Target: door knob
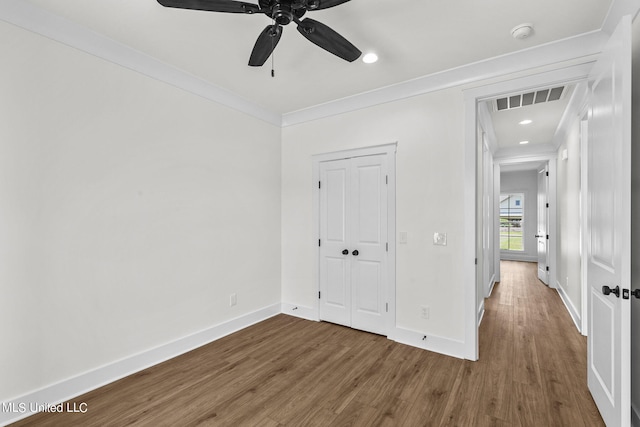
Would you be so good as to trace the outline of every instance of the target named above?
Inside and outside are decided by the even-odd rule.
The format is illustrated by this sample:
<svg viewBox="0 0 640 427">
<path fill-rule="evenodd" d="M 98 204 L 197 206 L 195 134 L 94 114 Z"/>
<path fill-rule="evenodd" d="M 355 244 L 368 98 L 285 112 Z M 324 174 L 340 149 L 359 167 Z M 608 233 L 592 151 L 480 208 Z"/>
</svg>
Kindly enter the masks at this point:
<svg viewBox="0 0 640 427">
<path fill-rule="evenodd" d="M 359 255 L 359 251 L 358 250 L 354 250 L 352 253 L 352 255 L 357 256 Z"/>
<path fill-rule="evenodd" d="M 640 289 L 637 289 L 631 292 L 631 293 L 636 299 L 640 299 Z"/>
<path fill-rule="evenodd" d="M 608 295 L 613 294 L 617 297 L 619 298 L 620 294 L 620 290 L 619 286 L 617 286 L 614 288 L 613 289 L 606 285 L 602 287 L 602 292 L 604 295 Z"/>
<path fill-rule="evenodd" d="M 348 249 L 344 249 L 342 252 L 343 255 L 348 255 L 349 252 Z"/>
</svg>

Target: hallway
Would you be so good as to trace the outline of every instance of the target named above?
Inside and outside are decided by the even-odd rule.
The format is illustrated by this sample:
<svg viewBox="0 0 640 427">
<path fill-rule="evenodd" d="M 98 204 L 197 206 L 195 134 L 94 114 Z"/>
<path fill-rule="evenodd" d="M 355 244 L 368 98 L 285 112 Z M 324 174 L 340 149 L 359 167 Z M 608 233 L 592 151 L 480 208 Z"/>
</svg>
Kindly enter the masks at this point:
<svg viewBox="0 0 640 427">
<path fill-rule="evenodd" d="M 493 382 L 497 392 L 504 387 L 504 395 L 495 397 L 496 417 L 520 425 L 530 425 L 589 426 L 604 425 L 587 387 L 586 351 L 587 339 L 578 332 L 557 292 L 541 283 L 537 277 L 537 263 L 501 261 L 501 282 L 495 285 L 492 295 L 485 303 L 485 316 L 480 328 L 480 364 L 491 364 L 487 381 Z"/>
</svg>

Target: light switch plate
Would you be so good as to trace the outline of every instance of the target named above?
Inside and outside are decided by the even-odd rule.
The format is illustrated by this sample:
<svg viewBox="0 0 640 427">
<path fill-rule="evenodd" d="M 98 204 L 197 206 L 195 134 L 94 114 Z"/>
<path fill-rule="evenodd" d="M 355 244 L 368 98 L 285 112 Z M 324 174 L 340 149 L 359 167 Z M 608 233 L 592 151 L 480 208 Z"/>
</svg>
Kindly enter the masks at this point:
<svg viewBox="0 0 640 427">
<path fill-rule="evenodd" d="M 448 234 L 444 233 L 435 232 L 433 238 L 433 244 L 435 245 L 446 246 L 447 244 L 447 235 Z"/>
</svg>

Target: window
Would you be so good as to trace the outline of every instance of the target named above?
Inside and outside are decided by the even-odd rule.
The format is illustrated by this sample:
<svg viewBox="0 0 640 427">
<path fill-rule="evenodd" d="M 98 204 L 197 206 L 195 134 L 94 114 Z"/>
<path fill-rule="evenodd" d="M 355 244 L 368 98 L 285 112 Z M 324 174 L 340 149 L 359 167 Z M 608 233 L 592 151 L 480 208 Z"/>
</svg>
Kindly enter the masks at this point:
<svg viewBox="0 0 640 427">
<path fill-rule="evenodd" d="M 523 225 L 524 207 L 524 194 L 520 193 L 513 193 L 509 194 L 501 194 L 500 199 L 500 249 L 511 251 L 524 251 Z"/>
</svg>

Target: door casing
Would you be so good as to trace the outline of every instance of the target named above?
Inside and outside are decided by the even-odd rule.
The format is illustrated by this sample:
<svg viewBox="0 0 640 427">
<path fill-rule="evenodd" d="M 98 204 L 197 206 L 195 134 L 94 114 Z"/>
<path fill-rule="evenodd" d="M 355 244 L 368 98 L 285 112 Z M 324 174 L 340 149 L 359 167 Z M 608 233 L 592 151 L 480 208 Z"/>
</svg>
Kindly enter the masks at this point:
<svg viewBox="0 0 640 427">
<path fill-rule="evenodd" d="M 476 134 L 478 117 L 478 103 L 506 93 L 512 93 L 557 85 L 563 85 L 577 83 L 587 80 L 594 59 L 591 58 L 580 64 L 475 88 L 464 91 L 465 101 L 464 195 L 464 206 L 463 235 L 464 243 L 462 265 L 465 290 L 464 302 L 465 322 L 464 357 L 468 360 L 479 360 L 478 325 L 476 310 L 477 288 L 476 264 L 482 265 L 482 253 L 476 252 L 477 224 L 476 226 L 477 204 L 477 184 L 478 180 L 476 162 L 478 142 Z M 556 256 L 553 235 L 554 230 L 551 229 L 549 246 L 550 284 L 553 288 L 556 281 L 556 272 L 553 264 Z M 550 162 L 549 198 L 553 200 L 555 187 L 552 181 L 556 163 Z M 531 158 L 511 159 L 515 161 L 540 160 L 552 160 L 552 156 L 535 156 Z M 500 163 L 500 159 L 495 158 L 496 162 Z M 555 221 L 550 218 L 550 224 Z"/>
</svg>

